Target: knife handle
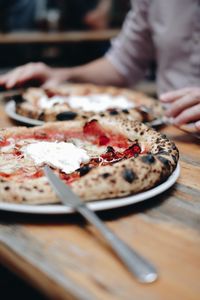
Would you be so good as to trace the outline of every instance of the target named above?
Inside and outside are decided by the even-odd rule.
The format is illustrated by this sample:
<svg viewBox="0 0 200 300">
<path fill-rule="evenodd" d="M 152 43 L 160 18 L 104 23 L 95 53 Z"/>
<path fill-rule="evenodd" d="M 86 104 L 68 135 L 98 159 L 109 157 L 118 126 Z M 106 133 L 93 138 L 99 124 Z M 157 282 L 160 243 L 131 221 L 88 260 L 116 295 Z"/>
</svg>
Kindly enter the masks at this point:
<svg viewBox="0 0 200 300">
<path fill-rule="evenodd" d="M 154 266 L 125 243 L 120 239 L 100 220 L 98 216 L 83 203 L 75 208 L 82 215 L 99 230 L 104 237 L 121 260 L 127 267 L 130 271 L 140 282 L 145 283 L 149 283 L 153 282 L 158 278 L 158 274 Z"/>
</svg>

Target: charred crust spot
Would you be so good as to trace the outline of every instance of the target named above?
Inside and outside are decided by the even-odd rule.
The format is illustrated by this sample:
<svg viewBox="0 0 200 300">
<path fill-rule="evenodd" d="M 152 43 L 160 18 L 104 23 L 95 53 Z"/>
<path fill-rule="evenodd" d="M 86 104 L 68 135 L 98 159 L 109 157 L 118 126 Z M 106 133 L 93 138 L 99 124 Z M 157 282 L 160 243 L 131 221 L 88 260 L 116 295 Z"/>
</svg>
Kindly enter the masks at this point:
<svg viewBox="0 0 200 300">
<path fill-rule="evenodd" d="M 160 150 L 157 154 L 161 155 L 159 154 L 161 154 L 169 156 L 169 153 L 171 153 L 165 150 Z"/>
<path fill-rule="evenodd" d="M 130 169 L 127 169 L 127 168 L 123 171 L 122 175 L 125 181 L 126 181 L 131 184 L 137 177 L 135 173 Z"/>
<path fill-rule="evenodd" d="M 112 175 L 109 173 L 104 173 L 100 176 L 102 176 L 102 178 L 106 179 L 107 178 Z"/>
<path fill-rule="evenodd" d="M 141 159 L 144 163 L 151 164 L 153 164 L 155 161 L 155 159 L 153 155 L 151 154 L 147 154 L 149 155 L 142 156 Z"/>
<path fill-rule="evenodd" d="M 163 164 L 166 168 L 169 168 L 170 166 L 170 161 L 164 157 L 162 156 L 157 156 L 158 158 Z"/>
<path fill-rule="evenodd" d="M 174 145 L 173 143 L 172 148 L 173 150 L 177 150 L 175 143 Z"/>
<path fill-rule="evenodd" d="M 38 117 L 38 120 L 44 120 L 44 112 L 41 112 Z"/>
<path fill-rule="evenodd" d="M 144 110 L 139 110 L 140 113 L 142 117 L 143 122 L 147 122 L 149 118 L 149 116 L 148 112 L 142 111 Z"/>
<path fill-rule="evenodd" d="M 11 98 L 11 100 L 14 100 L 16 104 L 19 104 L 26 101 L 23 97 L 22 95 L 13 95 Z"/>
<path fill-rule="evenodd" d="M 161 136 L 163 139 L 167 139 L 167 136 L 165 134 L 161 134 Z"/>
<path fill-rule="evenodd" d="M 90 123 L 94 123 L 99 121 L 97 119 L 93 119 L 91 120 L 85 124 Z"/>
<path fill-rule="evenodd" d="M 100 116 L 103 117 L 106 115 L 103 113 L 101 113 Z"/>
<path fill-rule="evenodd" d="M 117 110 L 113 109 L 109 111 L 109 114 L 112 115 L 118 115 L 119 113 Z"/>
<path fill-rule="evenodd" d="M 9 186 L 5 186 L 4 189 L 5 190 L 7 191 L 11 189 L 10 188 Z"/>
<path fill-rule="evenodd" d="M 113 179 L 109 181 L 113 184 L 117 183 L 116 182 L 116 181 L 117 180 Z"/>
<path fill-rule="evenodd" d="M 84 119 L 87 119 L 87 116 L 86 115 L 82 115 L 83 120 Z"/>
<path fill-rule="evenodd" d="M 172 158 L 175 163 L 176 163 L 177 160 L 175 155 L 171 155 Z"/>
<path fill-rule="evenodd" d="M 107 153 L 110 152 L 114 152 L 115 151 L 113 147 L 112 146 L 108 146 L 106 151 Z"/>
<path fill-rule="evenodd" d="M 126 114 L 129 114 L 129 111 L 126 109 L 122 109 L 122 112 Z"/>
<path fill-rule="evenodd" d="M 91 169 L 91 167 L 87 165 L 84 166 L 78 169 L 79 172 L 81 177 L 87 174 Z"/>
<path fill-rule="evenodd" d="M 75 119 L 77 117 L 77 113 L 72 111 L 64 111 L 66 112 L 59 113 L 56 117 L 56 119 L 60 121 L 71 120 Z"/>
</svg>

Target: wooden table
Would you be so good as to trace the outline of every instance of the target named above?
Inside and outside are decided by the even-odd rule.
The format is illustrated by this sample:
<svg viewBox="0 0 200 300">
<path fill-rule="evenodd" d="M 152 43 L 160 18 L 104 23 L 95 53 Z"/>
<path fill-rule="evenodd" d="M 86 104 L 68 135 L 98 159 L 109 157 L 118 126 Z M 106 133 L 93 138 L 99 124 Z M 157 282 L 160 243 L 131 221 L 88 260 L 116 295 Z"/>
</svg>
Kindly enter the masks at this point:
<svg viewBox="0 0 200 300">
<path fill-rule="evenodd" d="M 77 215 L 53 216 L 30 215 L 0 212 L 0 259 L 2 263 L 37 288 L 41 290 L 52 299 L 100 299 L 108 299 L 153 300 L 166 299 L 197 300 L 200 296 L 200 182 L 200 141 L 172 127 L 167 127 L 162 130 L 176 143 L 180 151 L 181 174 L 175 186 L 161 195 L 142 203 L 99 213 L 99 215 L 112 230 L 122 239 L 152 261 L 158 268 L 160 275 L 158 282 L 148 285 L 138 284 L 106 244 L 93 227 L 87 226 L 81 217 Z M 5 115 L 1 104 L 0 109 L 0 126 L 9 126 L 14 125 Z"/>
<path fill-rule="evenodd" d="M 3 44 L 23 44 L 32 43 L 43 44 L 52 43 L 65 43 L 86 42 L 103 41 L 108 40 L 114 37 L 119 33 L 119 29 L 105 29 L 107 30 L 79 31 L 56 32 L 20 32 L 4 34 L 0 34 L 0 45 Z"/>
</svg>

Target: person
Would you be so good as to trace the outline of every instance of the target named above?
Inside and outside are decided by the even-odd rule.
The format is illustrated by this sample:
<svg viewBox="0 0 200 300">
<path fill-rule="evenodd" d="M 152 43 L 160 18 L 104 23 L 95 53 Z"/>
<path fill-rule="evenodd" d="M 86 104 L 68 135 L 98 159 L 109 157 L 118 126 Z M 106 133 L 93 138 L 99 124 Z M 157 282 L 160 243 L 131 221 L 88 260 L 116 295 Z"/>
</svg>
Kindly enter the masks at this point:
<svg viewBox="0 0 200 300">
<path fill-rule="evenodd" d="M 0 77 L 0 85 L 10 88 L 21 85 L 32 78 L 40 80 L 44 86 L 50 86 L 61 83 L 65 81 L 84 82 L 90 82 L 95 84 L 124 86 L 136 84 L 144 75 L 146 69 L 150 61 L 155 57 L 157 64 L 157 88 L 159 97 L 162 102 L 169 105 L 165 115 L 174 118 L 174 124 L 179 126 L 188 123 L 194 123 L 195 132 L 200 132 L 200 21 L 200 0 L 171 0 L 167 1 L 163 0 L 132 0 L 132 7 L 126 18 L 120 34 L 112 43 L 110 50 L 101 58 L 84 65 L 70 68 L 52 68 L 42 63 L 30 64 L 19 67 L 8 73 Z"/>
</svg>

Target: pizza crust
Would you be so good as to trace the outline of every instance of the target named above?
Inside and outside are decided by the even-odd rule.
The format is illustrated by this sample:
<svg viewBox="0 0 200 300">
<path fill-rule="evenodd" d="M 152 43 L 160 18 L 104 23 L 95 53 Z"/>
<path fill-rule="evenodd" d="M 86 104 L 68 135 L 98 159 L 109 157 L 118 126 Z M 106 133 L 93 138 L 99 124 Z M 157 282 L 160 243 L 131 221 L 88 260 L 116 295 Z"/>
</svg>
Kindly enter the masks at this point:
<svg viewBox="0 0 200 300">
<path fill-rule="evenodd" d="M 52 88 L 47 90 L 48 93 L 56 94 L 61 96 L 78 95 L 87 95 L 97 93 L 99 94 L 104 93 L 109 94 L 112 96 L 116 96 L 121 95 L 126 97 L 130 102 L 134 102 L 137 108 L 132 108 L 127 110 L 115 109 L 111 110 L 110 112 L 106 111 L 98 114 L 100 115 L 113 116 L 119 115 L 122 118 L 127 118 L 131 120 L 137 120 L 143 122 L 151 122 L 156 118 L 160 118 L 163 114 L 163 110 L 161 105 L 158 101 L 143 94 L 138 92 L 123 88 L 112 87 L 108 86 L 98 86 L 90 84 L 69 84 L 61 86 Z M 74 109 L 69 107 L 66 103 L 53 106 L 52 108 L 41 109 L 37 104 L 37 99 L 45 95 L 45 91 L 41 88 L 28 88 L 22 95 L 22 100 L 26 101 L 19 101 L 16 105 L 16 112 L 20 115 L 33 119 L 35 119 L 47 122 L 51 122 L 60 120 L 60 114 L 64 113 L 65 120 L 85 120 L 92 117 L 94 114 L 94 112 L 86 112 L 79 110 Z"/>
<path fill-rule="evenodd" d="M 143 124 L 136 121 L 132 121 L 117 117 L 102 117 L 96 116 L 95 119 L 97 119 L 102 127 L 123 134 L 133 141 L 137 140 L 141 147 L 145 149 L 145 153 L 133 158 L 126 159 L 107 166 L 100 166 L 91 169 L 89 173 L 81 177 L 70 185 L 72 189 L 83 201 L 87 201 L 114 198 L 126 196 L 147 190 L 166 180 L 175 169 L 178 161 L 179 153 L 174 143 L 167 139 L 167 137 L 157 132 Z M 0 201 L 10 202 L 32 204 L 37 204 L 58 203 L 59 200 L 53 191 L 45 177 L 34 179 L 28 179 L 23 182 L 11 181 L 4 179 L 0 179 Z M 28 133 L 32 134 L 43 129 L 51 129 L 61 131 L 73 128 L 78 128 L 83 127 L 85 122 L 81 121 L 71 121 L 67 122 L 63 122 L 49 123 L 43 126 L 31 128 L 17 127 L 0 130 L 0 137 L 9 136 Z"/>
</svg>

